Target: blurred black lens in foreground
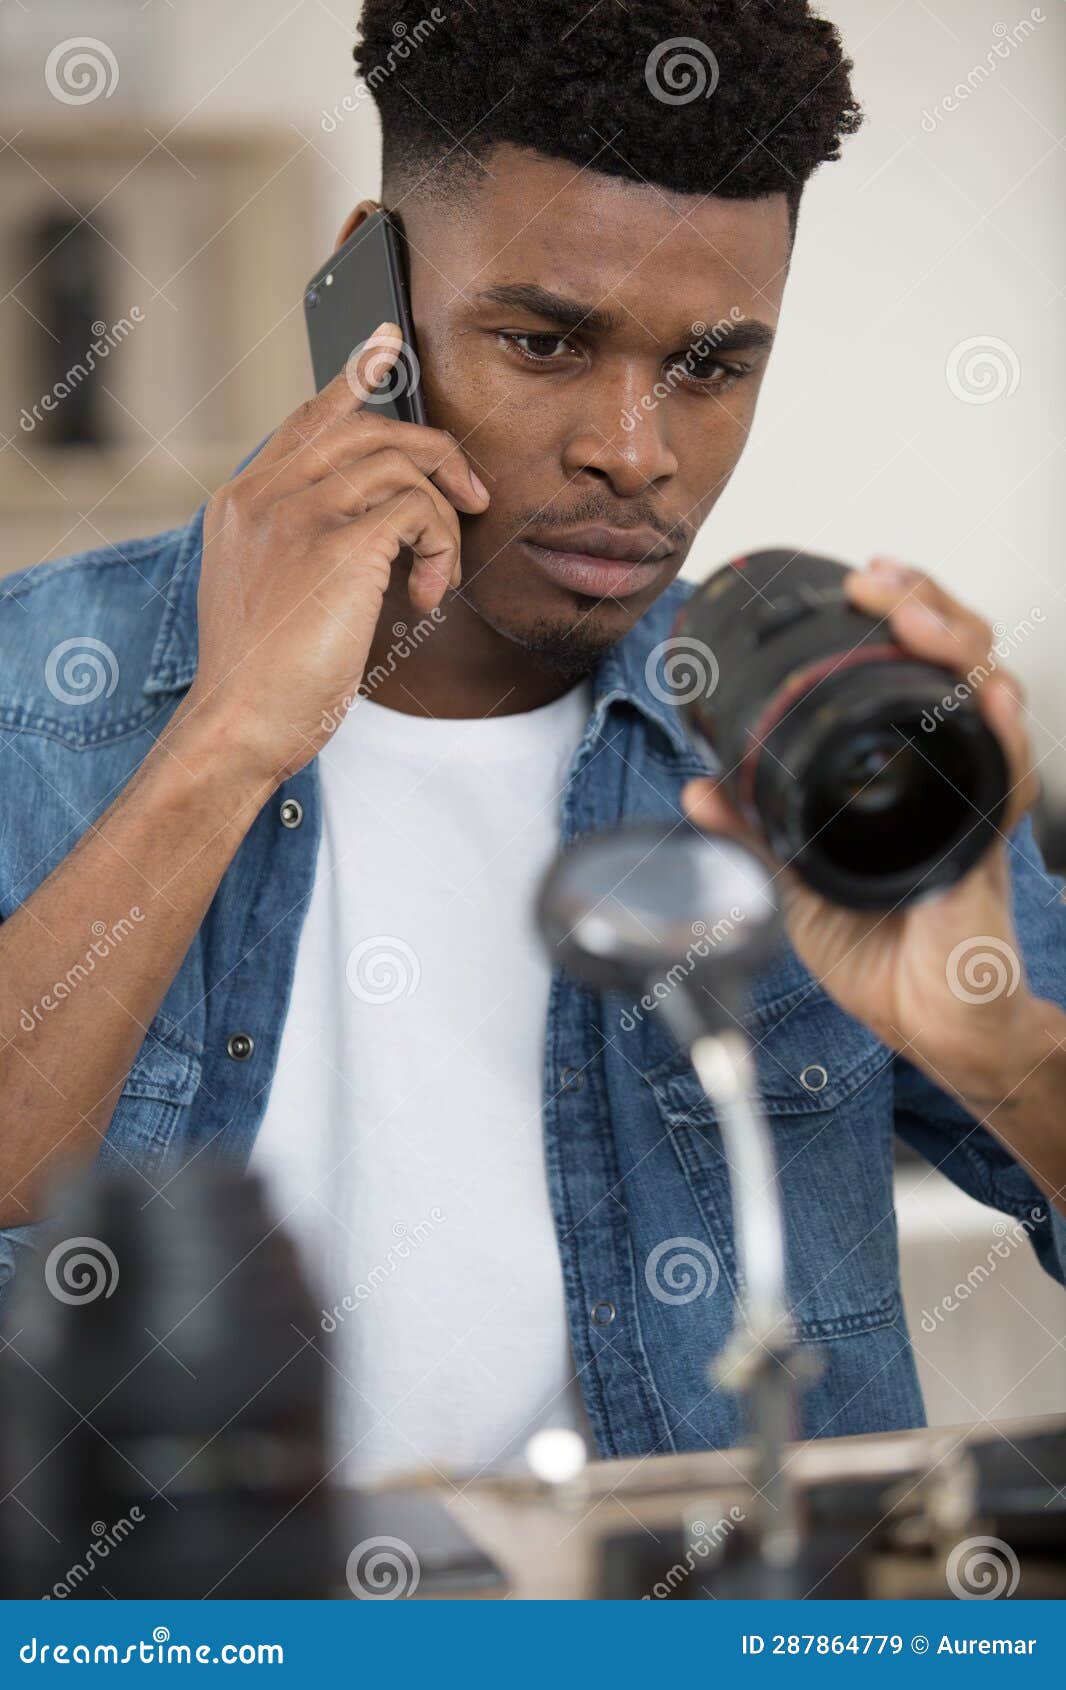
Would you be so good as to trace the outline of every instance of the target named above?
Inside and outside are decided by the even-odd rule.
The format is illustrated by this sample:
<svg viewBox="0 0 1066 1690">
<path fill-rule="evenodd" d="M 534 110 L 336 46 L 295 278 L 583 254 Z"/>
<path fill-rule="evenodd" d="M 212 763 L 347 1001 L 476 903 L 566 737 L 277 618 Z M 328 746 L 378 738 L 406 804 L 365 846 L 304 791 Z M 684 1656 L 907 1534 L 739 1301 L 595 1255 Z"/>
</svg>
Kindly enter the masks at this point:
<svg viewBox="0 0 1066 1690">
<path fill-rule="evenodd" d="M 851 607 L 843 592 L 846 567 L 826 558 L 773 549 L 722 567 L 688 602 L 678 623 L 674 667 L 700 673 L 707 684 L 678 686 L 678 701 L 691 727 L 713 747 L 734 800 L 764 836 L 775 856 L 833 902 L 855 908 L 886 909 L 952 884 L 975 864 L 992 841 L 1006 805 L 1008 775 L 1003 751 L 970 696 L 958 697 L 958 675 L 911 657 L 892 640 L 885 625 Z"/>
<path fill-rule="evenodd" d="M 323 1361 L 312 1341 L 317 1324 L 294 1250 L 268 1213 L 258 1181 L 218 1167 L 183 1171 L 158 1197 L 141 1179 L 95 1178 L 78 1187 L 50 1228 L 39 1258 L 24 1253 L 0 1353 L 0 1557 L 5 1597 L 303 1597 L 325 1595 L 330 1552 L 323 1450 Z"/>
</svg>

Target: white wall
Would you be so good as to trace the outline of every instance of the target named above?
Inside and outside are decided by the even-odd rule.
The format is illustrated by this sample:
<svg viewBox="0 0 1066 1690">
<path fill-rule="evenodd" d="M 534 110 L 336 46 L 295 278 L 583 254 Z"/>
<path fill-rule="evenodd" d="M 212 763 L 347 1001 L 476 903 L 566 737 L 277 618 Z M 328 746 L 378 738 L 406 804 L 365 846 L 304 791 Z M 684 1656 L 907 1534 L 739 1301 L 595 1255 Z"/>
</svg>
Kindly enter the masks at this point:
<svg viewBox="0 0 1066 1690">
<path fill-rule="evenodd" d="M 700 562 L 711 562 L 766 540 L 818 546 L 853 561 L 881 549 L 928 567 L 951 590 L 1011 628 L 1036 606 L 1045 616 L 1010 659 L 1031 690 L 1041 755 L 1066 734 L 1066 670 L 1059 656 L 1066 621 L 1062 477 L 1064 345 L 1062 298 L 1066 157 L 1057 142 L 1065 107 L 1066 20 L 1059 0 L 1046 0 L 1032 36 L 1017 48 L 993 32 L 999 22 L 1011 30 L 1030 8 L 989 0 L 825 0 L 855 58 L 857 91 L 869 123 L 813 181 L 803 211 L 784 325 L 746 458 L 699 544 Z M 994 384 L 1017 387 L 986 403 L 966 403 L 952 392 L 945 369 L 960 342 L 1004 342 L 983 368 Z M 1012 50 L 957 108 L 934 124 L 935 108 L 998 44 Z M 1049 783 L 1066 793 L 1066 755 L 1058 748 L 1044 766 Z"/>
<path fill-rule="evenodd" d="M 693 553 L 692 572 L 699 575 L 734 552 L 773 542 L 816 546 L 853 561 L 883 549 L 924 565 L 993 620 L 1032 623 L 1011 661 L 1027 681 L 1048 783 L 1066 795 L 1066 752 L 1055 744 L 1066 731 L 1066 666 L 1059 659 L 1060 632 L 1066 625 L 1061 482 L 1065 363 L 1062 303 L 1066 158 L 1057 143 L 1065 108 L 1066 21 L 1061 0 L 1035 7 L 1002 0 L 823 0 L 847 40 L 868 124 L 812 183 L 804 208 L 782 333 L 746 458 Z M 183 0 L 178 8 L 151 7 L 158 48 L 170 56 L 161 87 L 176 115 L 194 109 L 201 120 L 262 111 L 293 121 L 322 158 L 321 232 L 324 244 L 353 200 L 377 188 L 377 137 L 369 100 L 327 134 L 320 115 L 352 92 L 350 6 L 331 0 Z M 968 341 L 1004 343 L 976 373 L 1016 388 L 986 403 L 968 403 L 953 392 L 946 371 L 956 348 Z M 969 77 L 973 89 L 952 112 L 941 113 L 944 97 Z M 1024 18 L 1033 34 L 1016 46 L 1011 35 Z"/>
</svg>

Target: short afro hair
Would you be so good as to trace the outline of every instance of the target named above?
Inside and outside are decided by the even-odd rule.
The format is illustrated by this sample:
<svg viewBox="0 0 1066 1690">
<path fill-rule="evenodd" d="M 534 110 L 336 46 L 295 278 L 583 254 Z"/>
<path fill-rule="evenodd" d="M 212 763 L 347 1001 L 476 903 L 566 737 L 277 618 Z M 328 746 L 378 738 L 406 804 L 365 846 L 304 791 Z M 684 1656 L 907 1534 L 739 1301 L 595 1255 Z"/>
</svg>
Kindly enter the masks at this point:
<svg viewBox="0 0 1066 1690">
<path fill-rule="evenodd" d="M 440 194 L 452 176 L 479 174 L 479 161 L 497 144 L 508 143 L 601 172 L 687 194 L 749 199 L 786 194 L 794 223 L 804 183 L 820 164 L 839 157 L 841 138 L 856 131 L 862 119 L 850 85 L 851 66 L 834 25 L 813 13 L 806 0 L 605 0 L 591 9 L 587 0 L 442 0 L 409 25 L 399 0 L 365 0 L 355 61 L 378 105 L 382 126 L 385 193 L 393 198 L 425 185 Z"/>
</svg>

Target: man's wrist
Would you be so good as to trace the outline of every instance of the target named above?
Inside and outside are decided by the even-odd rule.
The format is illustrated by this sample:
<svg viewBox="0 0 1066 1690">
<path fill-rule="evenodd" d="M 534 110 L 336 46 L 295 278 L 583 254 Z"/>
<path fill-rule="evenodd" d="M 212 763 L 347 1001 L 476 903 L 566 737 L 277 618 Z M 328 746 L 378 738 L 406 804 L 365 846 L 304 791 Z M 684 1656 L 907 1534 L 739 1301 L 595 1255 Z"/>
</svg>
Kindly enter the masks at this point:
<svg viewBox="0 0 1066 1690">
<path fill-rule="evenodd" d="M 205 806 L 208 814 L 216 819 L 219 832 L 243 836 L 279 784 L 276 777 L 267 773 L 253 748 L 246 746 L 241 735 L 212 708 L 198 705 L 188 697 L 174 714 L 150 759 L 154 774 L 168 782 L 176 801 Z"/>
<path fill-rule="evenodd" d="M 961 1061 L 945 1054 L 942 1062 L 935 1055 L 921 1066 L 943 1087 L 953 1092 L 976 1117 L 1007 1122 L 1013 1113 L 1032 1103 L 1036 1093 L 1055 1088 L 1060 1068 L 1066 1073 L 1066 1013 L 1055 1003 L 1027 993 L 1011 1006 L 1011 1013 L 995 1028 L 987 1026 Z"/>
</svg>

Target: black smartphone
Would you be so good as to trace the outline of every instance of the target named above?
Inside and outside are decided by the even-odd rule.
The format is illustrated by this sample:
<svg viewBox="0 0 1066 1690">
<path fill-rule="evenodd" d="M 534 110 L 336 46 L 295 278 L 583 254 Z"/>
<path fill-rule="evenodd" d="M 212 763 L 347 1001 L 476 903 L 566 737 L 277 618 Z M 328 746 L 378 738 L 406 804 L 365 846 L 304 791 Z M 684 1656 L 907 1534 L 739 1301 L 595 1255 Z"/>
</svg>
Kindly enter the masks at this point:
<svg viewBox="0 0 1066 1690">
<path fill-rule="evenodd" d="M 319 391 L 329 383 L 383 321 L 398 323 L 405 346 L 384 381 L 374 389 L 368 401 L 380 414 L 404 422 L 426 423 L 408 291 L 403 237 L 397 221 L 384 211 L 370 215 L 309 281 L 303 297 L 315 384 Z"/>
</svg>

